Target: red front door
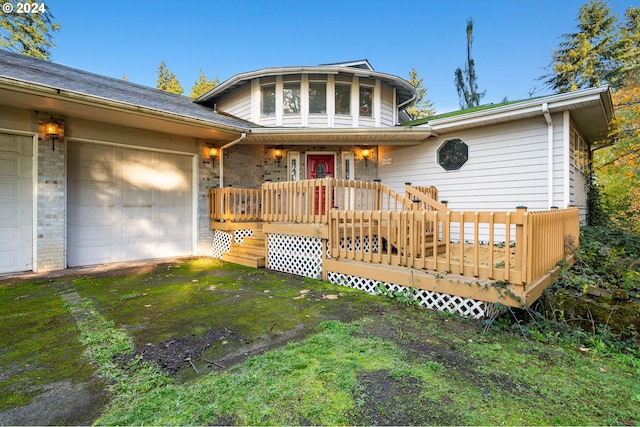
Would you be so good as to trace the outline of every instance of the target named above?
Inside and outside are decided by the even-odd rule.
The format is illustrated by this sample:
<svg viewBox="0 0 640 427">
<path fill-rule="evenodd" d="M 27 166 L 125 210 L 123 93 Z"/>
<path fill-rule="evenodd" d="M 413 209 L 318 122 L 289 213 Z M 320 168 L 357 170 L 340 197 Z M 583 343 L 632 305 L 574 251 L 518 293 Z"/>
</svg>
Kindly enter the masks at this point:
<svg viewBox="0 0 640 427">
<path fill-rule="evenodd" d="M 307 156 L 307 179 L 317 179 L 335 176 L 335 156 L 332 154 L 311 154 Z M 320 186 L 315 186 L 314 209 L 314 214 L 319 215 L 327 212 L 326 191 L 326 187 L 322 186 L 322 192 Z"/>
</svg>

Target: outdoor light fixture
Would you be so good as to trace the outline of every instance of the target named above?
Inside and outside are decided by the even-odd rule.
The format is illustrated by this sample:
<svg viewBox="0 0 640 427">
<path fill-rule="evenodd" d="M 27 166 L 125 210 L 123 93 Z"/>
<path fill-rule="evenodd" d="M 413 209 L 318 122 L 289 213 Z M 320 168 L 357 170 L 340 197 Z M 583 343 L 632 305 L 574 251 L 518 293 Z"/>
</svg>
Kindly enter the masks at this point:
<svg viewBox="0 0 640 427">
<path fill-rule="evenodd" d="M 210 147 L 208 151 L 209 157 L 211 160 L 212 167 L 214 164 L 215 160 L 218 156 L 219 155 L 218 148 L 214 147 Z"/>
<path fill-rule="evenodd" d="M 368 160 L 369 159 L 371 155 L 371 151 L 368 149 L 363 149 L 361 152 L 362 157 L 365 161 L 365 165 L 367 164 Z"/>
<path fill-rule="evenodd" d="M 45 138 L 52 142 L 52 150 L 55 151 L 55 140 L 60 139 L 61 127 L 57 120 L 56 121 L 52 116 L 49 121 L 44 124 L 44 130 Z"/>
<path fill-rule="evenodd" d="M 280 149 L 275 149 L 274 156 L 276 160 L 278 166 L 280 166 L 280 160 L 281 160 L 283 156 L 282 154 L 282 150 Z"/>
</svg>

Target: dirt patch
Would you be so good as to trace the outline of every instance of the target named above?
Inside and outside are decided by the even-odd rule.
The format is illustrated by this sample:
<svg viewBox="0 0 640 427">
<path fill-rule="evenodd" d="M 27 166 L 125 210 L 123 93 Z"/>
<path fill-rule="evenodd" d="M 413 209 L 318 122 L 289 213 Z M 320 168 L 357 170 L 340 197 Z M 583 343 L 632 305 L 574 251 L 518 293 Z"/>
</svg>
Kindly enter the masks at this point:
<svg viewBox="0 0 640 427">
<path fill-rule="evenodd" d="M 451 403 L 451 399 L 445 396 L 439 400 L 435 400 L 421 394 L 422 386 L 419 379 L 409 376 L 398 378 L 393 378 L 387 370 L 382 370 L 364 374 L 360 377 L 361 391 L 360 405 L 357 414 L 353 416 L 353 424 L 385 425 L 461 425 L 465 422 L 447 411 L 447 405 Z"/>
<path fill-rule="evenodd" d="M 135 357 L 140 357 L 145 362 L 150 362 L 154 363 L 167 374 L 175 376 L 178 371 L 186 366 L 193 367 L 193 362 L 200 360 L 202 353 L 208 348 L 218 342 L 234 337 L 234 332 L 228 329 L 210 330 L 199 336 L 195 336 L 178 338 L 165 341 L 157 345 L 150 343 L 146 343 L 143 347 L 136 350 L 134 354 L 120 356 L 116 362 L 125 364 L 131 361 Z M 215 365 L 214 361 L 205 361 L 210 365 Z"/>
</svg>

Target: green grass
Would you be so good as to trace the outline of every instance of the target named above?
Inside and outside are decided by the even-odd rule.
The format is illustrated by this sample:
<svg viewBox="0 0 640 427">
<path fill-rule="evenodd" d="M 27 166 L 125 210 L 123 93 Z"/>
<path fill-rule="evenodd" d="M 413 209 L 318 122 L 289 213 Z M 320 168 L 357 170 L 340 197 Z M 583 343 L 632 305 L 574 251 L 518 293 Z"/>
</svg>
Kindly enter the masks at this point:
<svg viewBox="0 0 640 427">
<path fill-rule="evenodd" d="M 0 411 L 13 407 L 26 405 L 46 390 L 49 384 L 68 379 L 74 382 L 86 381 L 92 376 L 93 368 L 83 356 L 84 347 L 80 343 L 75 323 L 63 300 L 56 296 L 56 290 L 49 281 L 33 281 L 14 286 L 0 286 Z"/>
<path fill-rule="evenodd" d="M 290 278 L 262 270 L 254 270 L 214 261 L 198 260 L 161 266 L 142 274 L 79 278 L 70 282 L 32 282 L 0 287 L 0 325 L 3 343 L 0 365 L 2 391 L 1 408 L 21 406 L 38 394 L 35 377 L 42 383 L 73 377 L 85 378 L 95 372 L 109 385 L 113 397 L 96 424 L 196 425 L 213 424 L 260 425 L 368 425 L 375 424 L 472 425 L 503 424 L 514 425 L 616 425 L 640 423 L 640 360 L 637 353 L 616 351 L 593 340 L 586 350 L 561 336 L 526 329 L 526 337 L 502 327 L 485 330 L 479 323 L 392 302 L 383 298 L 313 280 Z M 226 369 L 203 369 L 202 361 L 195 360 L 202 373 L 196 376 L 186 363 L 184 372 L 173 379 L 152 364 L 118 356 L 143 345 L 177 337 L 196 336 L 210 329 L 229 327 L 238 334 L 224 347 L 218 344 L 202 355 L 212 360 L 252 342 L 275 340 L 301 325 L 313 334 L 283 342 L 279 347 Z M 55 293 L 74 290 L 82 297 L 66 303 Z M 18 396 L 33 387 L 31 398 Z"/>
</svg>

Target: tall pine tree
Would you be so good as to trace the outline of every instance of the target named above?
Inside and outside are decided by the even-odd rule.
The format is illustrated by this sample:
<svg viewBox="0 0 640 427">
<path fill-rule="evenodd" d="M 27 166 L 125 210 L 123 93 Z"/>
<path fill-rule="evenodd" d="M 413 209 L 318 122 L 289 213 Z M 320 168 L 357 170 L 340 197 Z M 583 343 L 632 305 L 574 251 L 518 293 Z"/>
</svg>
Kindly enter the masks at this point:
<svg viewBox="0 0 640 427">
<path fill-rule="evenodd" d="M 199 78 L 193 85 L 191 89 L 190 97 L 194 99 L 204 94 L 212 89 L 220 83 L 218 78 L 211 80 L 207 78 L 203 70 L 200 70 Z"/>
<path fill-rule="evenodd" d="M 546 85 L 560 92 L 565 92 L 590 87 L 595 87 L 605 84 L 610 84 L 615 87 L 621 85 L 622 59 L 625 49 L 626 42 L 621 40 L 616 15 L 611 14 L 611 9 L 600 0 L 591 0 L 579 9 L 578 20 L 578 32 L 564 34 L 558 49 L 554 50 L 552 63 L 547 67 L 551 72 L 543 77 Z"/>
<path fill-rule="evenodd" d="M 433 102 L 425 98 L 427 91 L 423 84 L 423 79 L 418 77 L 417 71 L 413 68 L 409 74 L 409 82 L 417 89 L 417 96 L 415 104 L 406 110 L 414 119 L 418 119 L 434 115 L 435 111 L 433 107 Z"/>
<path fill-rule="evenodd" d="M 471 55 L 473 39 L 473 21 L 470 17 L 467 21 L 466 31 L 467 45 L 467 59 L 465 65 L 464 72 L 460 67 L 455 70 L 454 81 L 459 98 L 460 106 L 463 109 L 476 107 L 480 105 L 480 100 L 485 94 L 485 92 L 478 92 L 477 79 L 475 71 L 475 63 Z"/>
<path fill-rule="evenodd" d="M 164 61 L 162 61 L 158 67 L 157 88 L 164 91 L 180 95 L 184 92 L 183 88 L 180 84 L 174 73 L 169 71 Z"/>
<path fill-rule="evenodd" d="M 37 58 L 48 60 L 50 57 L 50 48 L 54 47 L 53 40 L 53 33 L 60 30 L 60 25 L 53 21 L 54 17 L 51 12 L 48 4 L 42 3 L 29 3 L 39 8 L 37 13 L 16 13 L 17 4 L 17 0 L 3 0 L 3 6 L 9 4 L 13 6 L 14 13 L 2 13 L 0 21 L 0 48 Z"/>
</svg>

